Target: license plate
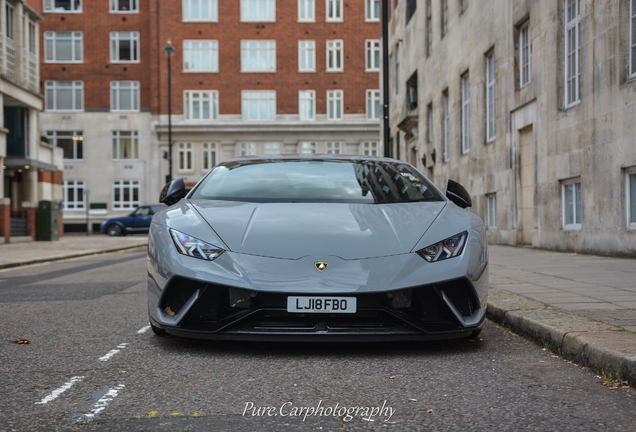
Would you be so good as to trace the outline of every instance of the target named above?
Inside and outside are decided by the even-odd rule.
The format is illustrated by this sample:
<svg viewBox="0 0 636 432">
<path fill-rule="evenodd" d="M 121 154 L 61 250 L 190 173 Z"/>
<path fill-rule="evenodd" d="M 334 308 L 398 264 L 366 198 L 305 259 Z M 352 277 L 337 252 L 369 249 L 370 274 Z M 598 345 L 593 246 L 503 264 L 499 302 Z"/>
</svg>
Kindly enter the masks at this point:
<svg viewBox="0 0 636 432">
<path fill-rule="evenodd" d="M 287 311 L 294 313 L 355 313 L 357 304 L 355 297 L 296 297 L 289 296 L 287 303 Z"/>
</svg>

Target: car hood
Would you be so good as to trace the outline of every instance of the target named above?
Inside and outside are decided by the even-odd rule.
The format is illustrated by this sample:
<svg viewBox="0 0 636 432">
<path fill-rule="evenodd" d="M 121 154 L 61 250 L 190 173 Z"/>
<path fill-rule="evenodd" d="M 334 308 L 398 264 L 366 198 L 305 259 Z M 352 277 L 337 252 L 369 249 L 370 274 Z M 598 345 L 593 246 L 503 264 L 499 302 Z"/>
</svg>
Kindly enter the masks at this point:
<svg viewBox="0 0 636 432">
<path fill-rule="evenodd" d="M 189 203 L 211 227 L 232 252 L 287 259 L 299 259 L 306 256 L 337 256 L 343 259 L 361 259 L 409 253 L 444 208 L 446 202 L 431 202 L 388 204 L 306 203 L 251 203 L 203 200 L 196 200 Z"/>
</svg>

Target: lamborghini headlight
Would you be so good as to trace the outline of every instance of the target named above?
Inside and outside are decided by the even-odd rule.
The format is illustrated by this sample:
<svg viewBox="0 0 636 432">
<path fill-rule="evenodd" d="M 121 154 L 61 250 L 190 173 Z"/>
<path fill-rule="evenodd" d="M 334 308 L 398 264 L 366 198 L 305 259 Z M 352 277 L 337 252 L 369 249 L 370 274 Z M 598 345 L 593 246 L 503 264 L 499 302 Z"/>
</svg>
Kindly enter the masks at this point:
<svg viewBox="0 0 636 432">
<path fill-rule="evenodd" d="M 179 253 L 192 257 L 211 261 L 221 255 L 225 251 L 222 249 L 188 235 L 173 229 L 169 229 L 170 234 Z"/>
<path fill-rule="evenodd" d="M 422 249 L 416 253 L 429 262 L 435 262 L 458 256 L 461 254 L 464 248 L 468 234 L 467 231 L 460 233 Z"/>
</svg>

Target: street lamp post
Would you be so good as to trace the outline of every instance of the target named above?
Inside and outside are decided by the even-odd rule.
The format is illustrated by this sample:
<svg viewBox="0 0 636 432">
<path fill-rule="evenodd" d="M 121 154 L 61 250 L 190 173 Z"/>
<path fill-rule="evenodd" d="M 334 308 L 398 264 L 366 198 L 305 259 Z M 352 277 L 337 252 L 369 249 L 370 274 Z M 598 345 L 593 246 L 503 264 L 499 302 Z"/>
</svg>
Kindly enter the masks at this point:
<svg viewBox="0 0 636 432">
<path fill-rule="evenodd" d="M 166 183 L 170 182 L 172 179 L 172 125 L 171 116 L 172 118 L 171 107 L 172 103 L 171 96 L 171 55 L 177 51 L 171 44 L 172 41 L 168 40 L 166 45 L 163 49 L 163 52 L 167 54 L 167 77 L 168 99 L 168 152 L 169 172 Z"/>
<path fill-rule="evenodd" d="M 381 22 L 382 46 L 382 56 L 383 60 L 382 71 L 383 101 L 383 141 L 384 157 L 392 157 L 392 150 L 389 146 L 390 142 L 389 103 L 389 52 L 388 45 L 388 0 L 382 0 Z"/>
</svg>

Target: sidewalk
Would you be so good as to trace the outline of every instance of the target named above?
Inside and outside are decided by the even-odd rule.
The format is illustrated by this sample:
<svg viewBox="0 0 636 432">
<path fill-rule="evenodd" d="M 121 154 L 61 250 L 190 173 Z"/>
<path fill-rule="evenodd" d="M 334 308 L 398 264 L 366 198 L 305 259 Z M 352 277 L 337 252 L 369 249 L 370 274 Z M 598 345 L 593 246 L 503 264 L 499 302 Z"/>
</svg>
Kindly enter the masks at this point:
<svg viewBox="0 0 636 432">
<path fill-rule="evenodd" d="M 559 355 L 576 363 L 599 371 L 603 370 L 618 374 L 636 388 L 636 260 L 552 252 L 533 249 L 490 245 L 490 283 L 488 317 L 506 328 L 533 341 Z M 0 244 L 0 269 L 81 256 L 147 246 L 147 235 L 133 235 L 122 237 L 111 237 L 96 234 L 89 236 L 68 233 L 60 241 Z"/>
</svg>

